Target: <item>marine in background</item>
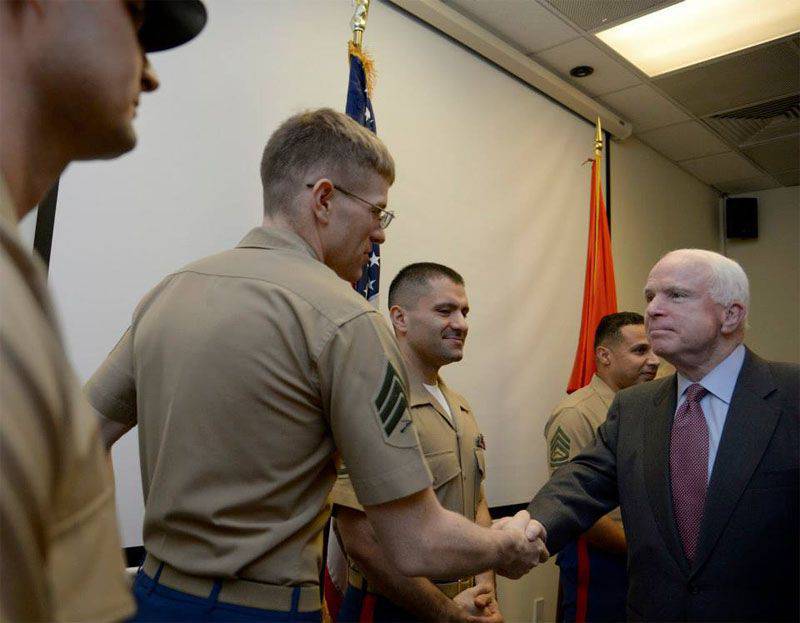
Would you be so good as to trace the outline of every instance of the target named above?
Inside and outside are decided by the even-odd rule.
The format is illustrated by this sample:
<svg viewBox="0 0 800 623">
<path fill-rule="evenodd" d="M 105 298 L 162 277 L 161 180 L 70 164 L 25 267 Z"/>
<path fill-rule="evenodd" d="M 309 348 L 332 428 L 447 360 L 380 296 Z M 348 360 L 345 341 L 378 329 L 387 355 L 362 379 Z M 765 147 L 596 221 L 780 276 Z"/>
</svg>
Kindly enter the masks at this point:
<svg viewBox="0 0 800 623">
<path fill-rule="evenodd" d="M 403 268 L 390 284 L 388 302 L 392 325 L 409 374 L 411 417 L 419 435 L 420 445 L 433 476 L 433 489 L 443 507 L 483 526 L 490 526 L 492 522 L 482 483 L 485 477 L 485 443 L 469 402 L 445 383 L 438 373 L 442 367 L 462 359 L 468 331 L 469 304 L 463 278 L 448 266 L 423 261 Z M 336 620 L 340 623 L 378 621 L 479 621 L 498 623 L 502 621 L 496 598 L 495 579 L 492 571 L 441 580 L 404 576 L 390 563 L 372 529 L 345 470 L 339 474 L 332 496 L 336 511 L 335 526 L 347 553 L 348 565 L 348 587 Z"/>
<path fill-rule="evenodd" d="M 545 430 L 551 474 L 595 441 L 598 427 L 604 422 L 615 394 L 620 390 L 655 378 L 660 362 L 653 352 L 646 335 L 643 315 L 631 312 L 621 312 L 604 316 L 597 325 L 594 341 L 596 371 L 589 384 L 566 397 L 555 409 L 546 423 Z M 557 561 L 560 571 L 561 601 L 561 620 L 565 623 L 625 621 L 625 602 L 627 590 L 626 556 L 627 550 L 620 509 L 616 508 L 600 519 L 579 539 L 567 545 L 558 555 Z"/>
</svg>

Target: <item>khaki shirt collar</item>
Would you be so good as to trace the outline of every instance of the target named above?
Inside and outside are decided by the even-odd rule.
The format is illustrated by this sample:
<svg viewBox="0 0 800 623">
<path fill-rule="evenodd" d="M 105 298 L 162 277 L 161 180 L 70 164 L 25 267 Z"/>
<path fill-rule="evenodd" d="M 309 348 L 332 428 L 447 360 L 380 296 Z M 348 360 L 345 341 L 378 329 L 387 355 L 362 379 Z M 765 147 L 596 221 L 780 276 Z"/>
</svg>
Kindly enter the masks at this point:
<svg viewBox="0 0 800 623">
<path fill-rule="evenodd" d="M 613 401 L 615 394 L 613 390 L 596 374 L 594 374 L 590 383 L 591 386 L 603 402 L 606 408 L 610 408 L 610 406 Z"/>
<path fill-rule="evenodd" d="M 249 232 L 245 236 L 237 246 L 237 248 L 249 248 L 276 249 L 298 251 L 309 256 L 319 262 L 319 258 L 313 248 L 295 232 L 285 229 L 272 228 L 268 229 L 262 226 L 254 228 Z"/>
<path fill-rule="evenodd" d="M 421 379 L 409 371 L 410 394 L 409 399 L 411 408 L 425 406 L 431 406 L 452 428 L 457 429 L 457 422 L 458 412 L 461 408 L 460 402 L 456 400 L 441 377 L 437 375 L 437 383 L 449 405 L 453 418 L 452 422 L 443 408 L 430 392 L 425 388 Z"/>
<path fill-rule="evenodd" d="M 423 379 L 407 366 L 409 382 L 409 395 L 410 407 L 423 406 L 429 404 L 433 405 L 434 399 L 432 395 L 424 388 Z M 437 374 L 437 383 L 441 383 L 441 379 Z"/>
</svg>

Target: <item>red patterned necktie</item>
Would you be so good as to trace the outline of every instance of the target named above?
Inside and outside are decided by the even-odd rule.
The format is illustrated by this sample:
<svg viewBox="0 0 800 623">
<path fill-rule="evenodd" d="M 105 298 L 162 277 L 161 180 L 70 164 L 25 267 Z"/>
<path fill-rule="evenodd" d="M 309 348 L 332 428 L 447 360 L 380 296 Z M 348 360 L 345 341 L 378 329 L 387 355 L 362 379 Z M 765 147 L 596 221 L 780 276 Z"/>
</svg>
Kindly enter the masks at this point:
<svg viewBox="0 0 800 623">
<path fill-rule="evenodd" d="M 691 562 L 694 558 L 705 502 L 708 480 L 709 431 L 700 403 L 707 390 L 696 383 L 689 386 L 685 393 L 686 399 L 675 412 L 670 442 L 670 465 L 672 497 L 676 521 L 686 557 Z"/>
</svg>

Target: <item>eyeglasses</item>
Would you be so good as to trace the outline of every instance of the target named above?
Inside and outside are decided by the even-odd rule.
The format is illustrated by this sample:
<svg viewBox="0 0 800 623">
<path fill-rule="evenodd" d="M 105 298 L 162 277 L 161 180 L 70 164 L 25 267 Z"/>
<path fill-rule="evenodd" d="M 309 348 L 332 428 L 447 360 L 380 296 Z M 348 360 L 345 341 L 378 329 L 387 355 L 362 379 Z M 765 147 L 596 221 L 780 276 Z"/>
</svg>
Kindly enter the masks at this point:
<svg viewBox="0 0 800 623">
<path fill-rule="evenodd" d="M 355 194 L 337 185 L 333 184 L 333 188 L 345 195 L 358 200 L 369 206 L 373 214 L 378 217 L 380 226 L 382 229 L 386 229 L 395 217 L 394 213 Z M 313 188 L 315 184 L 307 183 L 306 188 Z"/>
</svg>

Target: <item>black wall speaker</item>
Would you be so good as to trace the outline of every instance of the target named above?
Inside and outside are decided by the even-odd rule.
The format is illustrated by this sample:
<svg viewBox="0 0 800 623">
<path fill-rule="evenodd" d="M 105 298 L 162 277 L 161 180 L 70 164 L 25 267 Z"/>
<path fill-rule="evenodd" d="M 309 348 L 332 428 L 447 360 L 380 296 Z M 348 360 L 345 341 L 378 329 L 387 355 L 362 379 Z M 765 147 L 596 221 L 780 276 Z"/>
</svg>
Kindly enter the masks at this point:
<svg viewBox="0 0 800 623">
<path fill-rule="evenodd" d="M 758 237 L 758 202 L 757 198 L 727 198 L 725 207 L 726 211 L 726 238 L 753 239 Z"/>
</svg>

